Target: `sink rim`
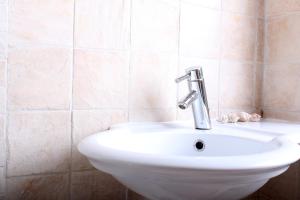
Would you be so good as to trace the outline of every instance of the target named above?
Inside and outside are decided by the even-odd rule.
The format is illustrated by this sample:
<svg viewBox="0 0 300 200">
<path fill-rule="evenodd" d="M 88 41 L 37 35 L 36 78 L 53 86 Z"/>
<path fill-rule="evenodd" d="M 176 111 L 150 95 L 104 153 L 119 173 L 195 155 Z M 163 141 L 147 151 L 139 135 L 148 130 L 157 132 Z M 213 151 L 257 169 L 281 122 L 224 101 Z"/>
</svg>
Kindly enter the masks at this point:
<svg viewBox="0 0 300 200">
<path fill-rule="evenodd" d="M 129 128 L 131 127 L 124 125 L 115 126 L 110 130 L 95 134 L 88 137 L 81 141 L 78 146 L 79 151 L 90 159 L 101 161 L 105 160 L 106 162 L 132 164 L 141 166 L 156 167 L 181 168 L 199 170 L 261 170 L 286 166 L 298 160 L 299 159 L 300 149 L 297 144 L 294 143 L 284 137 L 277 137 L 269 141 L 279 144 L 279 148 L 266 152 L 255 154 L 232 156 L 194 157 L 196 156 L 179 156 L 151 154 L 126 151 L 99 145 L 95 139 L 103 134 L 111 134 L 112 136 L 120 134 L 127 134 L 131 135 L 138 134 L 149 134 L 151 138 L 151 132 L 139 133 L 135 133 Z M 153 127 L 162 123 L 153 123 L 149 127 Z M 228 160 L 238 160 L 238 162 L 228 162 Z M 242 137 L 242 132 L 240 137 L 238 138 L 251 139 L 246 137 Z M 182 127 L 178 130 L 187 130 Z M 92 144 L 97 150 L 91 148 Z M 229 134 L 224 134 L 234 137 L 237 137 Z M 173 134 L 171 133 L 161 133 L 164 134 Z M 257 138 L 253 140 L 260 141 Z M 293 153 L 294 150 L 298 153 Z M 192 129 L 188 129 L 188 130 L 193 131 Z M 245 131 L 237 129 L 240 131 Z M 277 159 L 279 157 L 282 159 Z"/>
</svg>

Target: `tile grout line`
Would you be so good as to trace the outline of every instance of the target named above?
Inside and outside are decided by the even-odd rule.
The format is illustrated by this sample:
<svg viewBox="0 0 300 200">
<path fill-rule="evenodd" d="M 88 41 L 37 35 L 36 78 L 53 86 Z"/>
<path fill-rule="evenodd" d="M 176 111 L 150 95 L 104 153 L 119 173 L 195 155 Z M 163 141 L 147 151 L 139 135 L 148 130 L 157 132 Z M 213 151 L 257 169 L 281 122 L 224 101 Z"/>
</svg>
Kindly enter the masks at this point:
<svg viewBox="0 0 300 200">
<path fill-rule="evenodd" d="M 262 94 L 261 101 L 261 114 L 263 114 L 265 107 L 265 94 L 264 96 L 265 87 L 266 69 L 266 64 L 268 51 L 267 47 L 267 45 L 268 47 L 266 38 L 267 36 L 267 22 L 268 20 L 266 16 L 267 14 L 268 5 L 267 1 L 264 1 L 264 23 L 263 32 L 264 30 L 263 39 L 263 61 L 262 78 L 262 86 L 261 90 Z"/>
<path fill-rule="evenodd" d="M 217 111 L 218 115 L 217 117 L 218 119 L 221 115 L 221 69 L 222 62 L 223 44 L 223 35 L 224 37 L 223 26 L 224 21 L 223 18 L 223 1 L 220 1 L 221 4 L 219 8 L 220 16 L 219 18 L 220 22 L 220 42 L 218 64 L 218 79 L 217 77 L 218 83 L 217 81 L 218 87 L 218 95 L 217 99 L 218 99 Z"/>
<path fill-rule="evenodd" d="M 71 124 L 70 131 L 70 151 L 69 170 L 69 183 L 68 194 L 69 200 L 73 199 L 72 198 L 72 173 L 73 167 L 72 169 L 73 151 L 73 141 L 74 121 L 73 102 L 73 96 L 74 91 L 73 87 L 74 83 L 74 74 L 75 56 L 75 26 L 76 4 L 76 0 L 73 0 L 73 22 L 72 26 L 73 30 L 72 41 L 73 41 L 72 48 L 72 56 L 71 75 L 70 96 L 70 109 L 69 107 L 70 113 L 70 126 Z"/>
<path fill-rule="evenodd" d="M 261 85 L 261 91 L 260 107 L 260 111 L 263 118 L 264 116 L 264 93 L 265 81 L 265 77 L 266 59 L 266 36 L 267 18 L 267 9 L 268 5 L 266 0 L 264 0 L 264 2 L 263 7 L 264 5 L 263 14 L 263 51 L 262 49 L 263 57 L 262 63 L 261 80 L 262 78 Z"/>
<path fill-rule="evenodd" d="M 261 109 L 257 107 L 259 106 L 257 105 L 256 104 L 256 99 L 258 94 L 256 93 L 259 91 L 256 91 L 257 77 L 257 58 L 258 44 L 259 26 L 259 17 L 258 19 L 259 13 L 258 14 L 259 7 L 258 9 L 259 4 L 260 3 L 256 2 L 257 3 L 256 7 L 257 7 L 256 11 L 255 26 L 255 40 L 253 60 L 252 79 L 252 105 L 254 108 L 254 112 L 257 112 L 256 109 Z"/>
<path fill-rule="evenodd" d="M 177 53 L 178 51 L 177 56 L 178 56 L 177 61 L 177 76 L 179 76 L 180 70 L 181 61 L 180 52 L 181 30 L 181 14 L 182 4 L 182 0 L 179 0 L 179 11 L 178 15 L 179 13 L 178 20 L 179 20 L 178 23 L 178 46 Z M 176 103 L 177 105 L 177 101 L 179 101 L 179 84 L 174 83 L 176 84 Z M 179 117 L 179 110 L 176 105 L 175 110 L 176 111 L 175 116 L 176 114 L 175 119 L 177 119 L 178 121 Z M 176 78 L 175 76 L 174 79 Z"/>
</svg>

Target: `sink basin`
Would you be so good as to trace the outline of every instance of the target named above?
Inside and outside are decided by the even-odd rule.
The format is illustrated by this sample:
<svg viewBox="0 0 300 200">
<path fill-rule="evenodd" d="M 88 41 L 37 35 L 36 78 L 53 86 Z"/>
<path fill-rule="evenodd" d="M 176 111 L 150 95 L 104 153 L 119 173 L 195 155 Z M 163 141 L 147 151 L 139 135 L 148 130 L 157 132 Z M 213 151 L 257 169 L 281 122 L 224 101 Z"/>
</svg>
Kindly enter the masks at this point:
<svg viewBox="0 0 300 200">
<path fill-rule="evenodd" d="M 197 200 L 201 199 L 208 200 L 212 199 L 235 200 L 245 197 L 263 186 L 269 179 L 286 171 L 291 163 L 296 162 L 300 156 L 300 150 L 297 144 L 283 136 L 276 137 L 261 131 L 215 124 L 213 129 L 204 131 L 196 130 L 187 125 L 179 123 L 129 123 L 112 127 L 110 130 L 92 135 L 84 139 L 78 146 L 79 151 L 86 156 L 94 167 L 112 175 L 119 181 L 134 191 L 152 200 Z"/>
</svg>

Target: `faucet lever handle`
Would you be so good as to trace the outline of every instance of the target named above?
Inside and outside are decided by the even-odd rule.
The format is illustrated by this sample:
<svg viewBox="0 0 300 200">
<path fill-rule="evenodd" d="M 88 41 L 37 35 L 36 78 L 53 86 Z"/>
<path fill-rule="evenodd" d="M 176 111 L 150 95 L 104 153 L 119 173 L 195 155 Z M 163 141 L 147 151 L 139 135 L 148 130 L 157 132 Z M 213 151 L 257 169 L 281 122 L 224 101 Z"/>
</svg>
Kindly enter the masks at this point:
<svg viewBox="0 0 300 200">
<path fill-rule="evenodd" d="M 175 79 L 175 82 L 178 83 L 186 79 L 189 79 L 191 77 L 190 74 L 191 73 L 187 73 L 186 75 L 179 77 Z"/>
</svg>

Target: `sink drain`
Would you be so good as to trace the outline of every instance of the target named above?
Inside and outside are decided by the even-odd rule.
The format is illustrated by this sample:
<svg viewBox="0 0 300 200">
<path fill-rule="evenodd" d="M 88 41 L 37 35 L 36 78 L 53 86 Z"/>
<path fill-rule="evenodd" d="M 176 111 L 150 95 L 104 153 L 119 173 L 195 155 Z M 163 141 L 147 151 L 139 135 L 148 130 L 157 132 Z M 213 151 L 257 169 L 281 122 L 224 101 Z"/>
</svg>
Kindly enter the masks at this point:
<svg viewBox="0 0 300 200">
<path fill-rule="evenodd" d="M 202 140 L 198 140 L 194 143 L 196 144 L 194 145 L 197 151 L 203 151 L 205 147 L 205 145 L 203 141 Z"/>
</svg>

